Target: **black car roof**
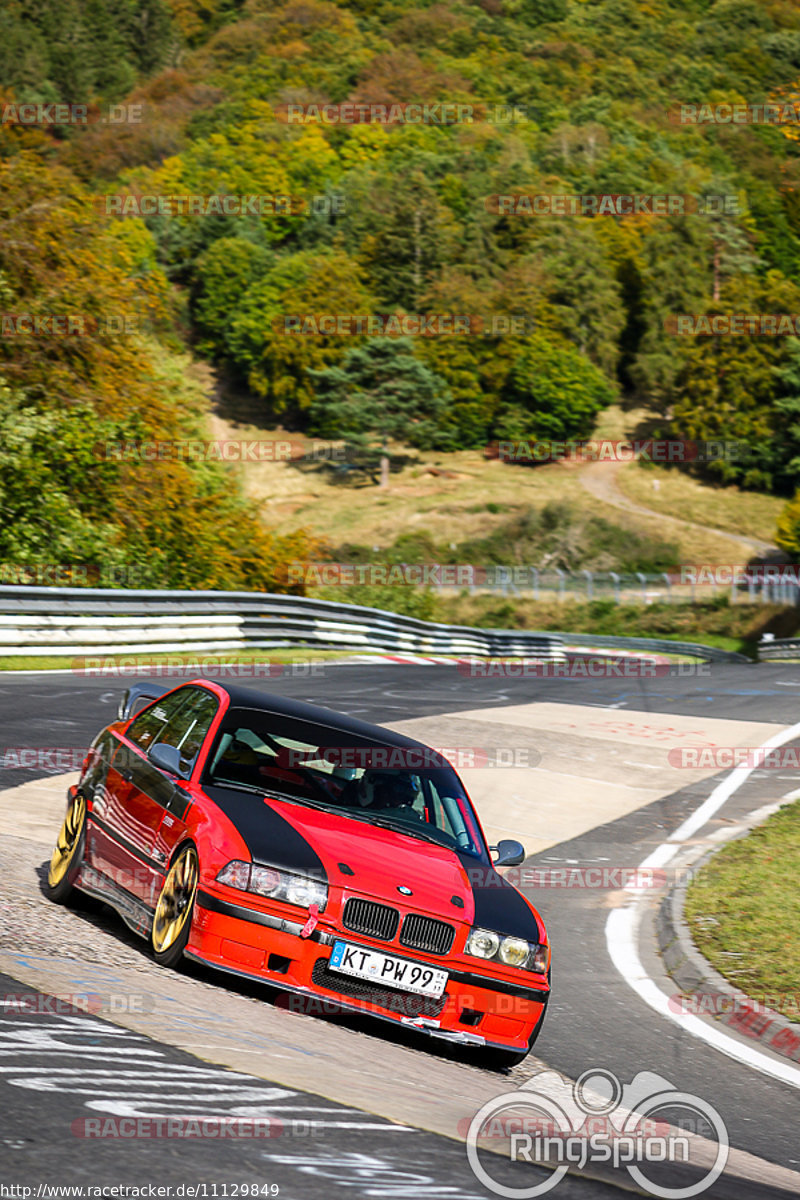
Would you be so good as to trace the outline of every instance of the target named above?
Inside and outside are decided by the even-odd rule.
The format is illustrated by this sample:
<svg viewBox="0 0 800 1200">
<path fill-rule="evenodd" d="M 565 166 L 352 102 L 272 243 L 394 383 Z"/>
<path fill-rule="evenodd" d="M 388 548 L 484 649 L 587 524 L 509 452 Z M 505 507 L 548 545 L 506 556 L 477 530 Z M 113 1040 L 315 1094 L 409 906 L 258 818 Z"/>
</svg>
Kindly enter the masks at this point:
<svg viewBox="0 0 800 1200">
<path fill-rule="evenodd" d="M 285 715 L 311 724 L 320 725 L 347 734 L 376 741 L 385 746 L 393 746 L 410 748 L 429 747 L 424 743 L 381 726 L 360 720 L 321 706 L 262 691 L 215 680 L 201 680 L 205 683 L 212 682 L 228 693 L 232 706 L 248 708 Z"/>
</svg>

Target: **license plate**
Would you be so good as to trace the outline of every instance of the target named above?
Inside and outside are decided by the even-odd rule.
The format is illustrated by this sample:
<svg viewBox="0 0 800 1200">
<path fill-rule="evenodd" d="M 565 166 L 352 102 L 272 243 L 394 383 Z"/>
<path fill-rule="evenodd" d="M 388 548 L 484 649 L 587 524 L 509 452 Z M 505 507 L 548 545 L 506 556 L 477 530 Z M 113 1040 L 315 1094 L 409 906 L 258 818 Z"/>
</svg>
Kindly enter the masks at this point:
<svg viewBox="0 0 800 1200">
<path fill-rule="evenodd" d="M 448 972 L 363 947 L 351 945 L 341 941 L 335 941 L 329 963 L 330 969 L 397 989 L 434 997 L 441 997 L 448 979 Z"/>
</svg>

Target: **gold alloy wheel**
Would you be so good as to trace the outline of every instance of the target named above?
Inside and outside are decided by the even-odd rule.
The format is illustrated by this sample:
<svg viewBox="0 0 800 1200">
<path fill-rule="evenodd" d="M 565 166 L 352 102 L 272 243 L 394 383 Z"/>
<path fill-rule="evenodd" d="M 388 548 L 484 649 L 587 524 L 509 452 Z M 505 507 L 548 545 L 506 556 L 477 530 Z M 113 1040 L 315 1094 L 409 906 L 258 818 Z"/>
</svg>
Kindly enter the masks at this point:
<svg viewBox="0 0 800 1200">
<path fill-rule="evenodd" d="M 63 881 L 74 858 L 81 838 L 86 816 L 86 800 L 79 791 L 73 799 L 65 818 L 52 855 L 48 873 L 48 883 L 51 889 Z"/>
<path fill-rule="evenodd" d="M 167 875 L 158 900 L 153 921 L 152 936 L 153 949 L 159 955 L 173 946 L 183 931 L 190 917 L 197 887 L 199 871 L 197 853 L 193 846 L 187 846 L 174 862 Z"/>
</svg>

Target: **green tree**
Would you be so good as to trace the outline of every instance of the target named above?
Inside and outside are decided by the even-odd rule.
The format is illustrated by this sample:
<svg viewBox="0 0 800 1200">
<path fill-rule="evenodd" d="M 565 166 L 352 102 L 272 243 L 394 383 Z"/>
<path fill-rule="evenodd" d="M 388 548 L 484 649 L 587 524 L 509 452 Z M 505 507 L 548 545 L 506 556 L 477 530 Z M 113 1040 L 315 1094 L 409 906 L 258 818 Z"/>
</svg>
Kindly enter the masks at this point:
<svg viewBox="0 0 800 1200">
<path fill-rule="evenodd" d="M 614 401 L 614 392 L 601 372 L 569 343 L 558 343 L 540 333 L 532 337 L 513 364 L 504 393 L 504 406 L 497 415 L 494 431 L 495 437 L 508 440 L 532 438 L 561 440 L 588 436 L 597 413 Z"/>
<path fill-rule="evenodd" d="M 782 366 L 773 368 L 775 376 L 784 394 L 777 397 L 774 403 L 776 416 L 775 461 L 774 471 L 778 488 L 788 493 L 800 485 L 800 340 L 793 338 L 788 341 L 786 348 L 786 360 Z"/>
<path fill-rule="evenodd" d="M 347 354 L 341 366 L 321 371 L 309 371 L 316 394 L 311 405 L 311 417 L 317 431 L 322 437 L 341 437 L 356 447 L 380 450 L 381 488 L 388 486 L 389 470 L 388 442 L 394 440 L 417 446 L 427 446 L 435 444 L 438 424 L 450 400 L 450 394 L 443 380 L 416 358 L 409 339 L 392 340 L 374 338 Z"/>
<path fill-rule="evenodd" d="M 700 469 L 720 482 L 771 491 L 777 485 L 788 486 L 792 480 L 789 464 L 794 453 L 792 438 L 792 396 L 796 366 L 784 337 L 741 334 L 728 336 L 697 336 L 675 337 L 674 342 L 687 342 L 675 381 L 676 394 L 670 428 L 674 436 L 702 442 L 731 442 L 737 451 L 715 458 Z M 745 276 L 732 281 L 723 289 L 719 304 L 707 304 L 699 311 L 754 314 L 779 314 L 800 312 L 800 289 L 773 270 L 765 280 Z M 784 396 L 788 404 L 781 410 L 780 403 Z"/>
</svg>

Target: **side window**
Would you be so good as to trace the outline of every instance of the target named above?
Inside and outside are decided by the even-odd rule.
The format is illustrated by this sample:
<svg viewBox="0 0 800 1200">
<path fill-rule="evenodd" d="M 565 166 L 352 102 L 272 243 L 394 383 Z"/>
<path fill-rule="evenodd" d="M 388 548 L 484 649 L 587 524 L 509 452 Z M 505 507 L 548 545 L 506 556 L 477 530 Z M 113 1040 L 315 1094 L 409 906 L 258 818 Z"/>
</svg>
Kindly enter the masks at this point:
<svg viewBox="0 0 800 1200">
<path fill-rule="evenodd" d="M 189 690 L 190 696 L 159 735 L 159 740 L 177 748 L 188 769 L 194 762 L 216 713 L 219 705 L 218 697 L 202 689 L 194 688 Z"/>
<path fill-rule="evenodd" d="M 184 704 L 188 694 L 197 689 L 180 689 L 151 706 L 135 718 L 128 728 L 127 737 L 146 752 L 153 744 L 162 739 L 162 732 Z"/>
</svg>

